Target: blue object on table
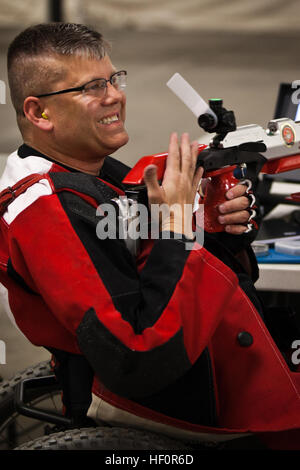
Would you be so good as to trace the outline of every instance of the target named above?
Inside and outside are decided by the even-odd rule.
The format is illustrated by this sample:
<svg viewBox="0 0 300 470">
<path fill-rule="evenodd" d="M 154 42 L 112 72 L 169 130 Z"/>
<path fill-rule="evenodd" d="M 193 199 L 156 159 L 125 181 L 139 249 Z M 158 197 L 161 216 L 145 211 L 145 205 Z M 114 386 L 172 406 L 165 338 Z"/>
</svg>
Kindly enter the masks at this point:
<svg viewBox="0 0 300 470">
<path fill-rule="evenodd" d="M 293 255 L 285 254 L 277 252 L 272 248 L 269 249 L 269 254 L 265 256 L 258 256 L 256 257 L 259 264 L 268 263 L 272 263 L 293 264 L 300 264 L 300 256 L 298 255 Z"/>
</svg>

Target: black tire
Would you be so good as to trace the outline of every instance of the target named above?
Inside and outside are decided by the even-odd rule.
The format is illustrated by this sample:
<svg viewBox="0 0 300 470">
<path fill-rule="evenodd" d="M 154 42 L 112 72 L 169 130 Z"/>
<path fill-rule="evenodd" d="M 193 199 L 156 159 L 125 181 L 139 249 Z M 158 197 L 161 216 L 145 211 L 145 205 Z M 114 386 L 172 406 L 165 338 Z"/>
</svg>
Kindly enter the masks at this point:
<svg viewBox="0 0 300 470">
<path fill-rule="evenodd" d="M 74 449 L 89 450 L 110 450 L 114 449 L 127 450 L 137 449 L 142 450 L 156 449 L 161 450 L 187 449 L 185 444 L 163 436 L 145 431 L 123 428 L 100 427 L 75 429 L 54 433 L 46 423 L 20 415 L 15 409 L 15 388 L 21 380 L 52 375 L 50 361 L 44 361 L 17 374 L 9 380 L 0 383 L 0 450 L 14 449 L 21 450 L 70 450 Z M 55 386 L 30 391 L 27 402 L 32 405 L 52 411 L 60 411 L 62 406 L 59 387 Z"/>
<path fill-rule="evenodd" d="M 16 411 L 14 400 L 15 389 L 17 384 L 22 380 L 31 378 L 48 376 L 53 374 L 51 368 L 50 361 L 44 361 L 32 367 L 28 368 L 17 374 L 9 380 L 4 381 L 0 383 L 0 450 L 12 449 L 24 442 L 26 442 L 44 434 L 45 430 L 45 424 L 33 419 L 22 416 Z M 44 408 L 61 412 L 62 407 L 59 388 L 57 384 L 56 386 L 39 389 L 31 391 L 28 397 L 28 403 L 40 406 Z"/>
<path fill-rule="evenodd" d="M 214 443 L 193 444 L 181 441 L 177 441 L 162 435 L 140 430 L 115 427 L 94 427 L 68 430 L 54 433 L 54 429 L 49 427 L 46 423 L 20 415 L 16 410 L 14 401 L 15 389 L 17 385 L 21 380 L 52 375 L 50 361 L 44 361 L 15 375 L 12 379 L 0 383 L 0 450 L 14 449 L 19 450 L 178 450 L 187 451 L 198 449 L 212 450 L 217 449 L 258 449 L 265 448 L 253 437 L 235 440 L 231 442 L 218 445 Z M 31 390 L 27 398 L 27 403 L 51 411 L 62 412 L 61 392 L 59 385 Z"/>
<path fill-rule="evenodd" d="M 25 443 L 14 450 L 184 450 L 192 450 L 186 444 L 161 435 L 135 429 L 120 428 L 116 427 L 111 428 L 105 427 L 98 427 L 94 428 L 86 428 L 69 430 L 53 434 Z"/>
</svg>

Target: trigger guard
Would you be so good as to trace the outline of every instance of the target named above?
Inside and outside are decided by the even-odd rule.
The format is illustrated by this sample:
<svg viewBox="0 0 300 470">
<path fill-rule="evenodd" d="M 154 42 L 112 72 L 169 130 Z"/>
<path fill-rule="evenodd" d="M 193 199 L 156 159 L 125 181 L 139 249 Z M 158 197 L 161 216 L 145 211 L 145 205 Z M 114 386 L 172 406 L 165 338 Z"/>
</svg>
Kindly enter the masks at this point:
<svg viewBox="0 0 300 470">
<path fill-rule="evenodd" d="M 247 228 L 243 233 L 245 234 L 251 232 L 253 229 L 253 225 L 251 224 L 247 224 Z"/>
<path fill-rule="evenodd" d="M 246 193 L 249 194 L 250 189 L 251 191 L 252 185 L 252 181 L 250 179 L 246 179 L 244 180 L 243 180 L 237 183 L 239 185 L 246 185 L 247 187 Z"/>
<path fill-rule="evenodd" d="M 249 207 L 251 210 L 254 206 L 256 202 L 256 198 L 252 192 L 248 192 L 250 193 L 246 193 L 247 195 L 248 200 L 249 198 L 250 203 Z"/>
<path fill-rule="evenodd" d="M 248 219 L 248 224 L 255 216 L 256 218 L 257 213 L 254 209 L 251 209 L 251 211 L 250 215 Z"/>
<path fill-rule="evenodd" d="M 247 196 L 250 202 L 249 207 L 251 209 L 253 208 L 256 203 L 256 198 L 252 191 L 251 192 L 252 185 L 252 181 L 248 179 L 246 179 L 244 180 L 239 182 L 238 184 L 242 185 L 242 184 L 247 186 L 246 193 Z"/>
</svg>

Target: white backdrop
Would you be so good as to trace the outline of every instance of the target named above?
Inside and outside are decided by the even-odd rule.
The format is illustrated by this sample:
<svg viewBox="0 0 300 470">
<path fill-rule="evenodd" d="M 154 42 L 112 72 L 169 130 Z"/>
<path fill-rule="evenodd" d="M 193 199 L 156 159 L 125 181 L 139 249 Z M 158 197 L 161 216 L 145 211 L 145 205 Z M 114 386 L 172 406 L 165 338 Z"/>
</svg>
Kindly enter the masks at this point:
<svg viewBox="0 0 300 470">
<path fill-rule="evenodd" d="M 6 27 L 10 26 L 13 27 L 17 27 L 22 25 L 26 26 L 30 24 L 36 23 L 41 21 L 45 21 L 47 13 L 47 1 L 45 0 L 40 1 L 36 0 L 14 0 L 13 2 L 9 0 L 0 0 L 0 27 Z"/>
<path fill-rule="evenodd" d="M 239 32 L 264 32 L 287 33 L 299 31 L 300 4 L 299 0 L 177 0 L 64 0 L 64 16 L 67 21 L 80 21 L 92 24 L 106 24 L 115 27 L 131 26 L 143 30 L 165 27 L 183 30 L 209 30 Z M 0 26 L 14 26 L 31 24 L 41 21 L 47 21 L 48 0 L 0 0 Z"/>
<path fill-rule="evenodd" d="M 130 25 L 140 28 L 170 27 L 185 30 L 207 30 L 259 32 L 265 31 L 287 32 L 299 30 L 300 2 L 296 0 L 180 0 L 117 0 L 101 1 L 89 0 L 85 2 L 87 18 L 94 21 L 103 20 L 119 26 Z"/>
</svg>

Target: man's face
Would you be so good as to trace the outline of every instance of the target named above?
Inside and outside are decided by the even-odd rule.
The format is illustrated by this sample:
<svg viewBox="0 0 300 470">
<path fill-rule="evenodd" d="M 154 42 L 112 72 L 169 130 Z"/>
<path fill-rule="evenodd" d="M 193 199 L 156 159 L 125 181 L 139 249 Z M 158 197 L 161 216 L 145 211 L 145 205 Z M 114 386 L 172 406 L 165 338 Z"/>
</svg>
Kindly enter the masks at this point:
<svg viewBox="0 0 300 470">
<path fill-rule="evenodd" d="M 126 100 L 125 93 L 116 89 L 108 82 L 105 96 L 101 98 L 80 92 L 74 92 L 42 98 L 47 108 L 53 125 L 53 146 L 63 155 L 71 156 L 76 159 L 94 161 L 114 152 L 128 142 L 128 135 L 124 127 Z M 80 86 L 94 79 L 99 78 L 109 79 L 116 70 L 112 64 L 108 56 L 100 60 L 75 57 L 63 59 L 67 70 L 67 76 L 56 85 L 54 91 Z M 110 123 L 109 117 L 115 117 Z"/>
</svg>

